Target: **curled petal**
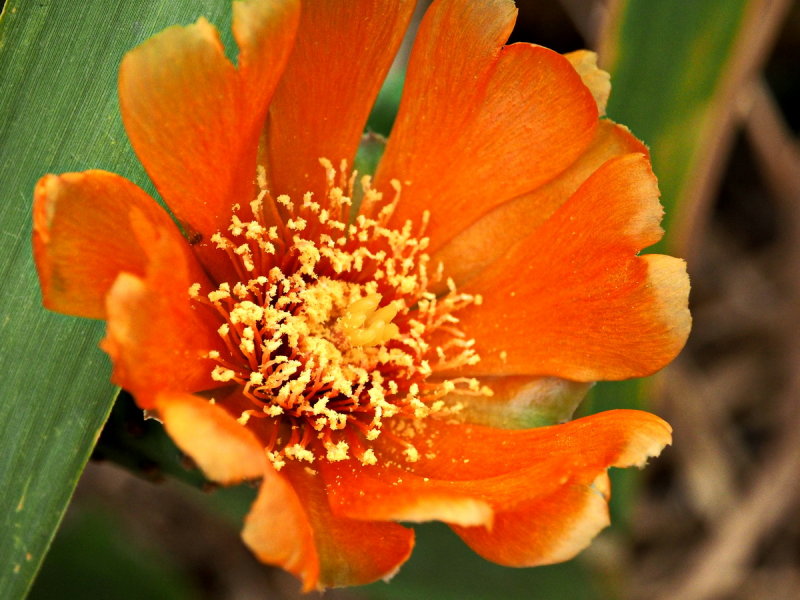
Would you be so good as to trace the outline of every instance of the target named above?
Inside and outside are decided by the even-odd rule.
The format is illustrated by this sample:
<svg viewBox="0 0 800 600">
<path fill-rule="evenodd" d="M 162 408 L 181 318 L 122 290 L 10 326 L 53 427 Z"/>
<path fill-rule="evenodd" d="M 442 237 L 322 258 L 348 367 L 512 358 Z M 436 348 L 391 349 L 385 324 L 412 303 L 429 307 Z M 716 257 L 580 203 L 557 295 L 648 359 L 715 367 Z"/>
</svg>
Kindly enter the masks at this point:
<svg viewBox="0 0 800 600">
<path fill-rule="evenodd" d="M 324 471 L 329 491 L 328 497 L 334 513 L 368 520 L 422 522 L 436 520 L 464 526 L 477 526 L 492 527 L 493 511 L 489 504 L 483 500 L 458 490 L 439 485 L 431 480 L 403 470 L 383 465 L 372 467 L 365 467 L 354 461 L 343 463 L 335 463 L 325 466 Z M 403 493 L 399 495 L 394 488 L 399 481 L 402 485 Z"/>
<path fill-rule="evenodd" d="M 107 334 L 100 346 L 110 355 L 114 365 L 112 381 L 133 393 L 140 407 L 150 408 L 157 393 L 168 391 L 192 392 L 211 389 L 219 385 L 210 376 L 214 363 L 206 358 L 208 351 L 220 349 L 221 342 L 216 332 L 214 322 L 202 307 L 194 308 L 190 302 L 189 287 L 196 283 L 209 287 L 206 277 L 186 243 L 178 245 L 167 235 L 152 226 L 134 211 L 131 215 L 134 234 L 147 255 L 147 265 L 143 277 L 123 272 L 117 278 L 106 296 Z"/>
<path fill-rule="evenodd" d="M 459 287 L 478 275 L 490 264 L 507 254 L 514 245 L 529 235 L 565 203 L 588 178 L 609 159 L 631 153 L 649 154 L 646 147 L 623 126 L 607 121 L 600 121 L 592 142 L 572 165 L 554 179 L 541 186 L 496 207 L 457 235 L 432 256 L 434 263 L 441 262 L 445 267 L 446 276 L 451 276 Z M 444 291 L 444 285 L 437 291 Z"/>
<path fill-rule="evenodd" d="M 607 502 L 609 492 L 606 472 L 609 467 L 641 466 L 671 441 L 671 427 L 656 416 L 638 411 L 619 410 L 601 413 L 564 424 L 528 430 L 502 430 L 489 427 L 426 422 L 424 439 L 417 444 L 421 455 L 417 463 L 407 463 L 390 441 L 380 444 L 382 449 L 378 465 L 372 470 L 338 468 L 330 498 L 335 510 L 354 518 L 371 519 L 395 519 L 430 500 L 429 517 L 448 521 L 456 532 L 476 551 L 491 560 L 512 566 L 530 566 L 568 559 L 582 549 L 608 523 Z M 471 498 L 489 505 L 493 519 L 478 525 L 458 523 L 466 515 L 464 499 Z M 446 509 L 436 506 L 436 498 L 458 498 L 449 520 Z M 360 485 L 367 493 L 359 494 Z"/>
<path fill-rule="evenodd" d="M 507 477 L 515 485 L 518 478 L 533 477 L 537 482 L 535 493 L 549 493 L 562 485 L 567 474 L 587 484 L 591 483 L 598 474 L 609 467 L 643 466 L 648 458 L 657 455 L 663 447 L 671 441 L 671 427 L 654 414 L 633 410 L 611 410 L 557 425 L 523 430 L 500 429 L 478 425 L 445 423 L 439 420 L 429 419 L 425 421 L 425 435 L 419 448 L 420 459 L 411 464 L 400 456 L 401 450 L 391 441 L 384 440 L 380 445 L 383 458 L 402 465 L 419 476 L 442 480 L 466 482 L 489 481 L 503 482 L 497 478 Z M 517 496 L 514 487 L 497 485 L 487 498 L 509 502 L 508 508 L 526 495 Z"/>
<path fill-rule="evenodd" d="M 656 242 L 663 235 L 659 224 L 662 212 L 656 182 L 645 156 L 629 155 L 612 159 L 591 176 L 553 216 L 463 289 L 484 296 L 484 310 L 464 312 L 461 325 L 474 337 L 481 362 L 462 371 L 475 375 L 512 374 L 549 375 L 579 381 L 622 379 L 650 374 L 667 364 L 682 349 L 691 326 L 687 305 L 689 285 L 683 261 L 669 257 L 637 256 L 639 250 Z"/>
<path fill-rule="evenodd" d="M 209 479 L 224 484 L 234 484 L 242 481 L 262 478 L 268 467 L 262 446 L 255 435 L 241 425 L 223 409 L 202 398 L 187 393 L 165 392 L 157 395 L 154 406 L 167 432 L 181 450 L 191 457 Z"/>
<path fill-rule="evenodd" d="M 391 577 L 408 558 L 413 547 L 414 539 L 413 531 L 397 524 L 349 518 L 333 514 L 330 509 L 325 485 L 320 475 L 310 473 L 294 465 L 287 465 L 281 473 L 286 476 L 299 500 L 313 532 L 314 549 L 318 562 L 318 580 L 314 580 L 312 571 L 304 576 L 304 589 L 359 585 Z M 272 520 L 277 527 L 283 525 Z"/>
<path fill-rule="evenodd" d="M 522 490 L 500 492 L 493 528 L 453 526 L 454 531 L 474 550 L 483 557 L 503 565 L 519 567 L 544 565 L 568 560 L 587 547 L 595 536 L 609 524 L 608 505 L 610 486 L 606 471 L 608 467 L 642 467 L 649 458 L 657 455 L 671 440 L 671 428 L 655 416 L 635 411 L 610 411 L 559 426 L 566 429 L 573 425 L 577 431 L 584 426 L 592 430 L 579 433 L 581 440 L 555 434 L 549 442 L 540 441 L 544 464 L 526 469 L 528 479 L 518 480 L 519 484 L 528 485 L 549 475 L 549 484 L 541 485 L 538 493 L 525 495 Z M 520 494 L 517 501 L 508 501 L 509 493 Z M 563 456 L 566 451 L 575 456 Z"/>
<path fill-rule="evenodd" d="M 95 170 L 78 173 L 45 176 L 36 184 L 33 214 L 33 237 L 34 255 L 40 279 L 45 307 L 56 311 L 90 318 L 102 319 L 106 317 L 105 297 L 120 271 L 142 276 L 146 265 L 146 253 L 133 231 L 131 212 L 136 211 L 139 219 L 143 219 L 169 239 L 171 244 L 184 245 L 183 238 L 164 210 L 135 184 L 116 174 Z"/>
<path fill-rule="evenodd" d="M 487 559 L 506 566 L 526 567 L 550 564 L 569 560 L 588 546 L 593 538 L 610 523 L 607 504 L 608 498 L 600 490 L 600 486 L 605 485 L 608 476 L 604 472 L 591 484 L 568 484 L 547 496 L 534 498 L 520 503 L 514 510 L 498 512 L 491 530 L 485 528 L 453 526 L 454 531 L 477 553 Z"/>
</svg>

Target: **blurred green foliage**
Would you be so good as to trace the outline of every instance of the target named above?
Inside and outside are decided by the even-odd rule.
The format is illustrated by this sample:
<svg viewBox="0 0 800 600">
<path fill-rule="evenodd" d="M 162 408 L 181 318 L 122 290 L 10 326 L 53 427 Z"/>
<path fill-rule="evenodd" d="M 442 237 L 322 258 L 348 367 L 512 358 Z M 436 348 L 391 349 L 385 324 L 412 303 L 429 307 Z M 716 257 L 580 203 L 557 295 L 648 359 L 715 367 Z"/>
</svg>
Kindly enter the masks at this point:
<svg viewBox="0 0 800 600">
<path fill-rule="evenodd" d="M 161 548 L 137 540 L 134 532 L 125 528 L 119 517 L 100 508 L 89 510 L 85 509 L 66 520 L 29 595 L 29 600 L 52 600 L 56 598 L 67 598 L 75 600 L 141 600 L 146 598 L 164 600 L 189 600 L 198 597 L 198 590 L 188 576 L 179 570 L 170 556 Z"/>
<path fill-rule="evenodd" d="M 411 558 L 388 584 L 382 582 L 373 584 L 363 590 L 364 597 L 370 600 L 404 600 L 410 598 L 437 600 L 494 600 L 501 599 L 550 600 L 562 598 L 572 600 L 590 600 L 596 597 L 591 575 L 578 560 L 534 569 L 513 569 L 488 562 L 473 552 L 444 524 L 434 523 L 415 527 L 417 534 L 417 543 Z"/>
<path fill-rule="evenodd" d="M 684 204 L 700 156 L 719 93 L 731 68 L 734 46 L 748 11 L 757 3 L 746 0 L 705 0 L 701 2 L 621 0 L 616 22 L 610 25 L 603 66 L 611 72 L 613 88 L 608 107 L 609 117 L 626 125 L 650 147 L 654 170 L 658 178 L 666 213 L 662 224 L 668 233 L 656 249 L 668 248 L 675 233 L 675 225 L 689 209 Z"/>
</svg>

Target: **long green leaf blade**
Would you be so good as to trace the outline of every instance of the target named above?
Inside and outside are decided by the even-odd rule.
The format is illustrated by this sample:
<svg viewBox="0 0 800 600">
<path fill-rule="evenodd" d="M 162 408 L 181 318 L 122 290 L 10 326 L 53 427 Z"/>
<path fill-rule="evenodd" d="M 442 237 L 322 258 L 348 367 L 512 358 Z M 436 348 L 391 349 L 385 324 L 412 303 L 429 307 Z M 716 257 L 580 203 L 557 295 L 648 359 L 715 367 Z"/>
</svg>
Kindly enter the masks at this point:
<svg viewBox="0 0 800 600">
<path fill-rule="evenodd" d="M 147 187 L 147 180 L 128 144 L 119 118 L 116 96 L 116 74 L 121 57 L 129 49 L 169 24 L 193 22 L 201 13 L 218 22 L 225 36 L 230 10 L 229 3 L 210 1 L 139 0 L 135 2 L 41 3 L 9 0 L 0 19 L 0 250 L 0 366 L 0 453 L 0 598 L 11 600 L 23 597 L 30 586 L 115 397 L 115 390 L 108 380 L 109 366 L 97 343 L 102 335 L 102 323 L 55 315 L 42 309 L 30 246 L 32 190 L 37 179 L 45 173 L 100 168 L 118 172 Z"/>
<path fill-rule="evenodd" d="M 677 234 L 676 228 L 693 209 L 685 204 L 705 148 L 712 126 L 720 108 L 719 97 L 736 59 L 736 43 L 747 22 L 746 15 L 754 4 L 745 0 L 704 0 L 700 2 L 684 2 L 680 0 L 664 0 L 657 2 L 619 0 L 614 21 L 607 29 L 603 47 L 605 67 L 611 71 L 613 88 L 607 112 L 611 118 L 625 124 L 651 147 L 653 167 L 658 177 L 666 212 L 664 223 L 669 243 Z"/>
</svg>

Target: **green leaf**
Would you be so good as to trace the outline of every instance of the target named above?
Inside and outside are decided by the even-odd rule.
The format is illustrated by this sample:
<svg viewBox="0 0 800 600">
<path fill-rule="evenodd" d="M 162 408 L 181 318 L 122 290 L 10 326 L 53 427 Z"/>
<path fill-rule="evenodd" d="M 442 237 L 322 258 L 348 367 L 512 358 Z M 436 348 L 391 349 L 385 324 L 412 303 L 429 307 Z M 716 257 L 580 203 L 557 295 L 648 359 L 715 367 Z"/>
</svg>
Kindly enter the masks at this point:
<svg viewBox="0 0 800 600">
<path fill-rule="evenodd" d="M 651 148 L 653 166 L 659 181 L 666 213 L 663 225 L 667 231 L 666 242 L 670 243 L 677 233 L 675 226 L 682 223 L 694 209 L 685 203 L 696 177 L 698 163 L 704 159 L 703 153 L 719 106 L 719 95 L 734 64 L 735 44 L 747 22 L 746 13 L 756 4 L 745 0 L 704 0 L 700 2 L 687 2 L 680 0 L 663 0 L 656 3 L 621 0 L 615 12 L 615 19 L 607 29 L 603 46 L 603 66 L 612 73 L 612 92 L 607 111 L 611 118 L 626 125 Z"/>
<path fill-rule="evenodd" d="M 355 186 L 352 201 L 353 203 L 350 212 L 350 220 L 354 220 L 360 209 L 364 194 L 364 191 L 359 182 L 362 176 L 374 176 L 386 145 L 386 138 L 379 134 L 368 132 L 363 135 L 354 162 L 354 168 L 359 176 Z"/>
<path fill-rule="evenodd" d="M 213 0 L 180 2 L 174 0 L 82 3 L 8 1 L 0 18 L 0 216 L 0 332 L 0 362 L 4 371 L 0 380 L 0 540 L 0 598 L 12 600 L 26 595 L 116 395 L 108 379 L 110 369 L 104 354 L 96 346 L 102 335 L 102 323 L 55 315 L 42 309 L 30 244 L 32 190 L 37 179 L 45 173 L 101 168 L 120 173 L 152 190 L 128 144 L 119 118 L 116 94 L 116 72 L 124 52 L 170 24 L 192 22 L 202 14 L 217 22 L 225 40 L 229 40 L 230 3 Z"/>
<path fill-rule="evenodd" d="M 405 65 L 399 66 L 392 66 L 376 99 L 367 123 L 367 130 L 386 136 L 390 134 L 398 109 L 405 78 Z"/>
<path fill-rule="evenodd" d="M 387 140 L 382 135 L 371 132 L 363 134 L 353 166 L 360 176 L 367 175 L 373 176 L 377 170 L 378 165 L 384 152 Z M 354 207 L 353 213 L 358 212 Z"/>
</svg>

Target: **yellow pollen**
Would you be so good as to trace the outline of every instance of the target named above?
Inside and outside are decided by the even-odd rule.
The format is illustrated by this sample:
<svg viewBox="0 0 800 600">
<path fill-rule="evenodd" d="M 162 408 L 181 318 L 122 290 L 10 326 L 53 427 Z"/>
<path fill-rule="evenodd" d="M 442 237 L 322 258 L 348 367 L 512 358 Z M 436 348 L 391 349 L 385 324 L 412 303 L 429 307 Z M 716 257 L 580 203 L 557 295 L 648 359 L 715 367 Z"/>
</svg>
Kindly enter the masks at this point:
<svg viewBox="0 0 800 600">
<path fill-rule="evenodd" d="M 366 466 L 369 465 L 375 465 L 377 462 L 377 458 L 372 448 L 365 451 L 360 458 L 361 464 Z"/>
<path fill-rule="evenodd" d="M 272 464 L 276 471 L 280 471 L 286 464 L 283 458 L 283 453 L 276 452 L 270 451 L 266 451 L 266 455 L 268 459 Z"/>
<path fill-rule="evenodd" d="M 386 201 L 382 192 L 373 188 L 370 177 L 359 177 L 344 164 L 337 170 L 329 160 L 321 159 L 328 190 L 320 197 L 306 193 L 298 203 L 286 195 L 271 196 L 264 168 L 257 170 L 258 194 L 254 200 L 234 210 L 229 226 L 210 239 L 231 262 L 232 281 L 223 281 L 210 291 L 195 283 L 187 291 L 192 303 L 205 306 L 210 319 L 218 319 L 219 344 L 205 354 L 214 364 L 210 379 L 224 385 L 226 393 L 216 398 L 262 441 L 268 461 L 279 470 L 290 460 L 305 462 L 354 460 L 369 466 L 381 461 L 371 444 L 384 433 L 408 462 L 419 460 L 420 452 L 406 440 L 423 429 L 425 419 L 446 417 L 457 409 L 444 400 L 448 394 L 491 395 L 491 391 L 469 378 L 429 380 L 431 373 L 453 370 L 479 361 L 473 342 L 459 328 L 457 313 L 481 302 L 479 297 L 457 292 L 455 281 L 446 280 L 446 293 L 439 297 L 428 290 L 443 281 L 442 265 L 431 265 L 425 233 L 427 215 L 417 227 L 410 220 L 397 229 L 388 226 L 402 187 L 393 180 Z M 290 216 L 281 228 L 264 221 L 270 202 L 276 202 L 282 214 Z M 350 218 L 355 182 L 361 186 L 361 214 Z"/>
<path fill-rule="evenodd" d="M 326 448 L 327 452 L 326 457 L 329 462 L 336 462 L 346 460 L 350 457 L 348 453 L 349 447 L 345 441 L 341 441 L 336 444 L 326 444 Z"/>
<path fill-rule="evenodd" d="M 313 463 L 315 459 L 314 453 L 299 444 L 295 444 L 285 448 L 284 453 L 288 458 L 292 458 Z"/>
<path fill-rule="evenodd" d="M 224 382 L 229 382 L 235 378 L 236 374 L 233 370 L 225 368 L 221 366 L 217 365 L 212 371 L 211 376 L 215 381 Z"/>
<path fill-rule="evenodd" d="M 412 446 L 408 446 L 404 451 L 406 458 L 409 462 L 417 462 L 420 457 L 419 453 L 416 448 Z"/>
</svg>

